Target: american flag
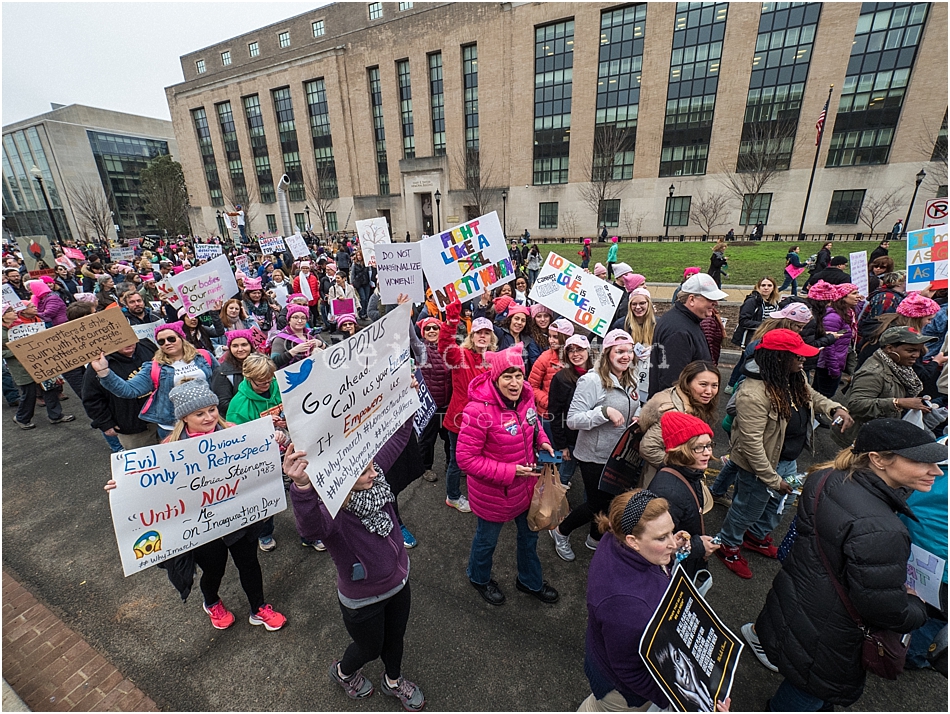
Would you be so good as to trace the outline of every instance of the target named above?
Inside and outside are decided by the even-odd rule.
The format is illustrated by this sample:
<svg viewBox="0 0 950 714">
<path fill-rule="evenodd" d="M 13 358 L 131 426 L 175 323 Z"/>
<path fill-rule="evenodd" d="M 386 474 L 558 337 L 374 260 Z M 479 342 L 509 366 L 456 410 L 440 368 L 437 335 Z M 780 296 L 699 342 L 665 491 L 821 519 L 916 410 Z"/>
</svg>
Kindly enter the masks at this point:
<svg viewBox="0 0 950 714">
<path fill-rule="evenodd" d="M 816 123 L 816 146 L 819 144 L 822 134 L 826 118 L 830 100 L 830 98 L 826 102 L 820 114 Z"/>
</svg>

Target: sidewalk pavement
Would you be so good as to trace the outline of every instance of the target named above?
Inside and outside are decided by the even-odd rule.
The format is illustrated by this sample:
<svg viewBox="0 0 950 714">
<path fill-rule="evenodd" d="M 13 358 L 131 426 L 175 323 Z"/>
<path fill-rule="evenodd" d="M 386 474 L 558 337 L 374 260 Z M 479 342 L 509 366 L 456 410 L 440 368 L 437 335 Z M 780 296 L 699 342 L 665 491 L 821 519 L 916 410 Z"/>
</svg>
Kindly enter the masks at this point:
<svg viewBox="0 0 950 714">
<path fill-rule="evenodd" d="M 3 711 L 159 711 L 155 703 L 47 608 L 42 604 L 4 569 L 2 577 L 2 641 Z"/>
</svg>

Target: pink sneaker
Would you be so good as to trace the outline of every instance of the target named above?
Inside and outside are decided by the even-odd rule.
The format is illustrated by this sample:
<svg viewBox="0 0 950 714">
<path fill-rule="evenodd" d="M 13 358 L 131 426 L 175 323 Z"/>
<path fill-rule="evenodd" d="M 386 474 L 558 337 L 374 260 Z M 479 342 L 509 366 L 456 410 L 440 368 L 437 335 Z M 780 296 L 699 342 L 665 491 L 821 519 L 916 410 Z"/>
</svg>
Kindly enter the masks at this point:
<svg viewBox="0 0 950 714">
<path fill-rule="evenodd" d="M 257 613 L 250 616 L 249 621 L 251 625 L 263 625 L 269 631 L 275 631 L 280 629 L 285 625 L 287 621 L 286 617 L 274 610 L 270 604 L 266 604 L 259 609 Z"/>
<path fill-rule="evenodd" d="M 209 615 L 212 625 L 217 629 L 223 630 L 229 628 L 235 621 L 235 616 L 231 612 L 227 610 L 222 601 L 219 600 L 209 608 L 207 605 L 202 605 L 205 612 Z"/>
</svg>

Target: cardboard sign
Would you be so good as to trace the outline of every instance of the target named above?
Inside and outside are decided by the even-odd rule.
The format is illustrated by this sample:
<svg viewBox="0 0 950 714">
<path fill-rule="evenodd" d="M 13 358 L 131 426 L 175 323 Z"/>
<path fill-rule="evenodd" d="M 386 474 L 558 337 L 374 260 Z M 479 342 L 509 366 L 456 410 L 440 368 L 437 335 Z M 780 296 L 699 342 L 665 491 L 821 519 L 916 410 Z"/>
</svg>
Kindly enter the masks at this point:
<svg viewBox="0 0 950 714">
<path fill-rule="evenodd" d="M 115 262 L 125 261 L 131 263 L 135 259 L 134 249 L 129 247 L 116 247 L 110 249 L 110 257 Z"/>
<path fill-rule="evenodd" d="M 85 260 L 85 256 L 81 250 L 74 248 L 67 247 L 63 249 L 63 253 L 67 256 L 74 259 L 79 260 Z"/>
<path fill-rule="evenodd" d="M 437 411 L 437 406 L 425 382 L 421 369 L 415 369 L 415 376 L 419 386 L 417 391 L 420 403 L 420 407 L 416 412 L 413 423 L 413 427 L 416 434 L 421 437 L 425 429 Z"/>
<path fill-rule="evenodd" d="M 37 383 L 57 376 L 76 367 L 83 366 L 103 353 L 110 354 L 139 340 L 122 311 L 118 309 L 107 309 L 48 329 L 39 334 L 23 338 L 8 344 L 17 359 Z"/>
<path fill-rule="evenodd" d="M 310 250 L 302 236 L 298 233 L 291 236 L 287 236 L 285 239 L 286 244 L 294 259 L 304 258 L 310 256 Z"/>
<path fill-rule="evenodd" d="M 334 316 L 339 316 L 349 314 L 356 314 L 355 305 L 355 301 L 352 299 L 336 299 L 331 301 L 331 310 Z"/>
<path fill-rule="evenodd" d="M 153 339 L 155 331 L 159 326 L 165 324 L 165 320 L 158 320 L 153 322 L 136 325 L 132 325 L 132 328 L 139 340 L 148 339 Z"/>
<path fill-rule="evenodd" d="M 377 217 L 369 220 L 357 220 L 355 224 L 365 266 L 376 266 L 376 245 L 392 243 L 387 221 L 385 217 Z"/>
<path fill-rule="evenodd" d="M 745 645 L 724 624 L 695 588 L 681 567 L 675 567 L 669 587 L 641 639 L 639 652 L 651 675 L 665 693 L 673 709 L 682 712 L 713 712 L 717 701 L 725 700 L 729 696 L 740 654 Z"/>
<path fill-rule="evenodd" d="M 907 269 L 906 292 L 923 290 L 929 287 L 931 282 L 941 280 L 947 280 L 947 263 L 948 255 L 947 250 L 948 230 L 947 225 L 942 225 L 907 233 Z"/>
<path fill-rule="evenodd" d="M 18 312 L 26 308 L 27 306 L 16 293 L 11 285 L 4 283 L 2 286 L 2 302 L 4 306 L 10 305 Z"/>
<path fill-rule="evenodd" d="M 378 245 L 376 251 L 376 263 L 378 274 L 380 297 L 383 304 L 391 305 L 396 303 L 399 294 L 407 294 L 412 302 L 423 302 L 425 298 L 424 278 L 422 268 L 420 243 Z"/>
<path fill-rule="evenodd" d="M 181 307 L 182 303 L 179 295 L 171 285 L 168 278 L 165 279 L 155 284 L 160 296 L 160 299 L 166 301 L 176 310 Z"/>
<path fill-rule="evenodd" d="M 47 236 L 43 235 L 36 235 L 32 236 L 17 236 L 16 239 L 25 264 L 28 271 L 47 270 L 53 269 L 55 264 L 54 257 L 54 252 Z"/>
<path fill-rule="evenodd" d="M 199 260 L 210 260 L 219 255 L 221 255 L 223 250 L 221 245 L 217 244 L 203 244 L 197 243 L 194 245 L 195 257 Z"/>
<path fill-rule="evenodd" d="M 27 323 L 11 327 L 8 331 L 8 342 L 10 342 L 34 335 L 47 329 L 44 322 L 37 322 L 35 323 Z"/>
<path fill-rule="evenodd" d="M 220 304 L 237 294 L 239 290 L 226 256 L 220 255 L 209 262 L 167 278 L 168 282 L 178 294 L 189 315 L 194 317 L 210 310 L 220 309 Z"/>
<path fill-rule="evenodd" d="M 285 416 L 295 447 L 307 451 L 307 474 L 331 515 L 335 516 L 359 475 L 386 442 L 419 408 L 419 399 L 411 385 L 412 377 L 408 331 L 411 305 L 407 303 L 389 312 L 379 320 L 339 343 L 277 372 Z"/>
<path fill-rule="evenodd" d="M 859 289 L 860 295 L 867 297 L 869 289 L 869 282 L 867 252 L 865 250 L 849 253 L 851 282 Z"/>
<path fill-rule="evenodd" d="M 208 542 L 267 518 L 286 509 L 279 448 L 275 440 L 272 420 L 267 417 L 202 436 L 161 445 L 120 452 L 112 455 L 112 476 L 118 485 L 109 494 L 113 523 L 124 574 L 128 576 Z"/>
<path fill-rule="evenodd" d="M 273 237 L 262 237 L 259 241 L 260 248 L 263 255 L 270 254 L 278 254 L 282 252 L 286 249 L 283 238 L 279 236 L 275 236 Z"/>
<path fill-rule="evenodd" d="M 622 297 L 621 289 L 608 283 L 564 258 L 552 252 L 547 257 L 528 297 L 603 338 L 610 329 L 611 321 L 617 306 Z"/>
<path fill-rule="evenodd" d="M 438 308 L 443 311 L 447 305 L 455 300 L 466 301 L 515 278 L 515 269 L 511 262 L 503 233 L 496 212 L 488 214 L 421 241 L 423 270 L 431 288 Z"/>
<path fill-rule="evenodd" d="M 945 560 L 914 544 L 911 544 L 911 554 L 907 564 L 907 579 L 906 584 L 915 590 L 919 597 L 939 610 L 941 606 L 940 599 L 940 588 L 946 564 Z"/>
</svg>

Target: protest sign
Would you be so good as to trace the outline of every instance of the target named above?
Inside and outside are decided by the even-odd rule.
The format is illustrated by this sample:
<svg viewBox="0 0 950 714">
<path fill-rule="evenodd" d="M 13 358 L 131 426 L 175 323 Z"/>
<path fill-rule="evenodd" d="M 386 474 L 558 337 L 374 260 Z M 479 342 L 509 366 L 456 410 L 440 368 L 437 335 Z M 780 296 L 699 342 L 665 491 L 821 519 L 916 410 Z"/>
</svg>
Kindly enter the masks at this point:
<svg viewBox="0 0 950 714">
<path fill-rule="evenodd" d="M 75 269 L 76 267 L 75 263 L 66 255 L 60 255 L 55 260 L 56 264 L 67 268 L 68 269 Z"/>
<path fill-rule="evenodd" d="M 612 318 L 622 295 L 622 291 L 560 256 L 552 252 L 547 257 L 530 293 L 529 298 L 568 318 L 575 323 L 602 337 L 609 331 Z"/>
<path fill-rule="evenodd" d="M 504 235 L 496 213 L 493 212 L 421 241 L 423 270 L 431 288 L 438 308 L 443 311 L 447 305 L 455 300 L 465 301 L 515 278 L 515 270 L 510 259 Z"/>
<path fill-rule="evenodd" d="M 131 263 L 135 257 L 133 248 L 121 247 L 115 247 L 110 249 L 110 257 L 115 262 L 125 261 Z"/>
<path fill-rule="evenodd" d="M 868 263 L 866 251 L 858 251 L 849 253 L 851 282 L 858 287 L 860 295 L 867 297 L 869 288 Z"/>
<path fill-rule="evenodd" d="M 164 320 L 156 320 L 158 321 L 136 325 L 132 325 L 132 328 L 139 340 L 148 339 L 153 339 L 155 331 L 160 325 L 166 324 Z"/>
<path fill-rule="evenodd" d="M 194 246 L 195 255 L 196 259 L 210 260 L 217 256 L 222 254 L 223 250 L 221 245 L 212 243 L 206 244 L 196 243 Z"/>
<path fill-rule="evenodd" d="M 74 248 L 67 247 L 63 249 L 63 253 L 67 256 L 74 259 L 80 260 L 84 260 L 85 256 L 81 250 Z"/>
<path fill-rule="evenodd" d="M 46 330 L 46 326 L 44 322 L 38 322 L 34 323 L 27 323 L 11 327 L 8 331 L 8 341 L 10 342 L 30 336 Z"/>
<path fill-rule="evenodd" d="M 137 237 L 128 239 L 128 246 L 134 251 L 138 251 L 141 243 L 141 239 Z"/>
<path fill-rule="evenodd" d="M 911 544 L 911 554 L 907 564 L 907 579 L 906 584 L 914 590 L 919 597 L 939 610 L 941 606 L 940 599 L 940 589 L 946 562 L 945 560 L 922 548 L 915 544 Z"/>
<path fill-rule="evenodd" d="M 648 671 L 664 692 L 674 710 L 682 712 L 713 712 L 717 701 L 725 700 L 731 689 L 740 654 L 744 645 L 724 624 L 698 592 L 681 567 L 675 567 L 669 587 L 641 639 L 639 651 Z"/>
<path fill-rule="evenodd" d="M 168 302 L 176 310 L 181 307 L 182 303 L 179 295 L 171 285 L 168 278 L 165 279 L 155 284 L 160 296 L 160 299 Z"/>
<path fill-rule="evenodd" d="M 238 288 L 226 256 L 220 255 L 209 262 L 167 278 L 168 282 L 178 294 L 189 315 L 194 317 L 210 310 L 219 309 L 222 302 L 238 293 Z"/>
<path fill-rule="evenodd" d="M 376 265 L 376 258 L 375 254 L 376 246 L 382 244 L 388 244 L 392 242 L 386 217 L 377 217 L 372 219 L 362 220 L 357 220 L 355 224 L 365 265 L 370 266 Z"/>
<path fill-rule="evenodd" d="M 355 314 L 356 311 L 355 306 L 355 301 L 352 299 L 335 299 L 331 301 L 331 310 L 334 316 L 339 316 L 349 314 Z"/>
<path fill-rule="evenodd" d="M 248 275 L 250 270 L 250 263 L 248 257 L 245 255 L 236 255 L 233 260 L 236 269 L 241 271 Z"/>
<path fill-rule="evenodd" d="M 948 229 L 946 225 L 929 227 L 922 230 L 912 231 L 907 234 L 907 268 L 906 291 L 919 291 L 928 288 L 932 281 L 947 280 L 947 263 L 948 255 L 947 251 Z"/>
<path fill-rule="evenodd" d="M 16 293 L 10 284 L 4 283 L 2 286 L 2 301 L 4 305 L 10 305 L 18 312 L 26 308 L 27 306 Z"/>
<path fill-rule="evenodd" d="M 156 236 L 145 236 L 140 238 L 140 245 L 143 250 L 153 251 L 158 247 L 160 238 Z"/>
<path fill-rule="evenodd" d="M 47 236 L 43 235 L 35 235 L 31 236 L 17 236 L 16 239 L 25 264 L 28 271 L 51 270 L 54 266 L 54 253 Z"/>
<path fill-rule="evenodd" d="M 420 403 L 420 407 L 416 412 L 414 419 L 413 426 L 417 436 L 422 436 L 423 432 L 437 411 L 437 406 L 426 384 L 421 369 L 415 369 L 415 376 L 419 386 L 417 391 Z"/>
<path fill-rule="evenodd" d="M 241 243 L 240 226 L 238 219 L 238 213 L 231 213 L 224 211 L 220 214 L 227 228 L 231 235 L 232 242 L 239 245 Z"/>
<path fill-rule="evenodd" d="M 282 252 L 286 249 L 284 241 L 281 236 L 274 236 L 272 237 L 264 237 L 260 238 L 259 243 L 262 255 L 273 254 L 277 254 Z"/>
<path fill-rule="evenodd" d="M 421 259 L 421 243 L 395 244 L 376 247 L 376 262 L 381 302 L 388 305 L 396 304 L 399 294 L 407 294 L 411 302 L 422 302 L 425 298 L 425 293 Z"/>
<path fill-rule="evenodd" d="M 386 442 L 419 409 L 419 399 L 411 386 L 412 378 L 408 332 L 411 305 L 407 303 L 395 309 L 354 335 L 337 344 L 277 372 L 285 415 L 295 448 L 307 451 L 307 474 L 331 515 L 335 516 L 359 475 Z"/>
<path fill-rule="evenodd" d="M 38 334 L 22 338 L 8 344 L 14 355 L 37 383 L 57 376 L 76 367 L 83 366 L 103 353 L 108 354 L 139 341 L 123 312 L 118 309 L 107 309 L 48 329 Z"/>
<path fill-rule="evenodd" d="M 285 240 L 286 244 L 294 259 L 309 257 L 310 253 L 310 250 L 302 236 L 298 233 L 286 237 Z"/>
<path fill-rule="evenodd" d="M 279 448 L 274 439 L 274 427 L 270 416 L 241 425 L 189 439 L 112 454 L 111 462 L 116 488 L 109 492 L 113 523 L 124 573 L 128 576 L 208 542 L 267 518 L 286 509 Z"/>
</svg>

